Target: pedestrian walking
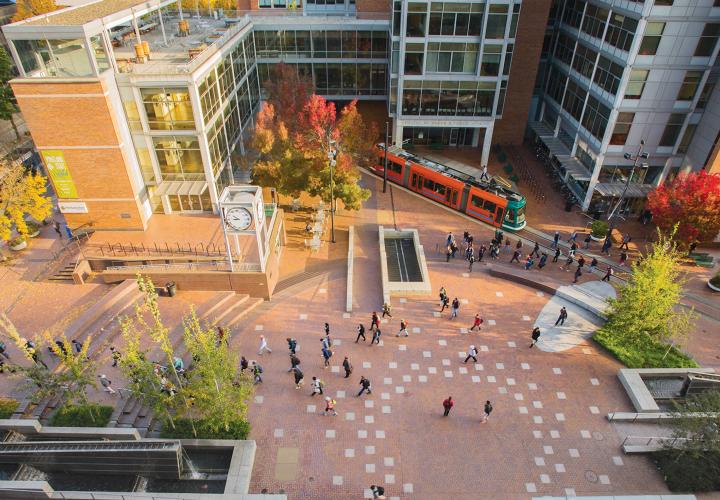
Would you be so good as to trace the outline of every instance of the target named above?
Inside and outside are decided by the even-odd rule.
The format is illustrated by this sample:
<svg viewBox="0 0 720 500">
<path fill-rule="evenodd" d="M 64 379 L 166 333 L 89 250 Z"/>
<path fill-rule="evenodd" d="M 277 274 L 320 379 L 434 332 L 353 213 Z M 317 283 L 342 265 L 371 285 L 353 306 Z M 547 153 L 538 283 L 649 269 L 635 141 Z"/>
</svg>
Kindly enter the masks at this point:
<svg viewBox="0 0 720 500">
<path fill-rule="evenodd" d="M 472 272 L 472 267 L 475 261 L 475 258 L 471 248 L 470 250 L 470 254 L 468 258 L 469 267 L 468 268 L 468 272 Z"/>
<path fill-rule="evenodd" d="M 4 356 L 6 359 L 10 359 L 9 353 L 8 355 L 6 351 L 6 346 L 4 342 L 0 340 L 0 355 Z"/>
<path fill-rule="evenodd" d="M 291 353 L 289 354 L 290 358 L 291 366 L 288 372 L 292 371 L 294 368 L 301 364 L 301 362 L 295 353 Z"/>
<path fill-rule="evenodd" d="M 561 256 L 561 252 L 559 248 L 560 247 L 557 247 L 555 252 L 554 257 L 552 261 L 553 263 L 557 263 L 558 262 L 558 258 Z"/>
<path fill-rule="evenodd" d="M 534 245 L 533 251 L 529 254 L 532 256 L 534 255 L 535 256 L 538 258 L 540 257 L 540 247 L 539 243 L 535 242 Z"/>
<path fill-rule="evenodd" d="M 371 388 L 371 384 L 369 380 L 363 376 L 362 375 L 359 384 L 361 387 L 360 391 L 358 392 L 357 397 L 361 396 L 364 392 L 367 392 L 367 394 L 372 394 Z"/>
<path fill-rule="evenodd" d="M 569 255 L 573 256 L 574 258 L 577 248 L 578 248 L 576 243 L 574 242 L 573 242 L 570 247 Z"/>
<path fill-rule="evenodd" d="M 335 409 L 335 405 L 337 404 L 335 400 L 328 396 L 328 397 L 325 398 L 326 404 L 324 412 L 324 416 L 328 416 L 328 415 L 332 414 L 332 416 L 336 416 L 338 415 L 336 410 Z"/>
<path fill-rule="evenodd" d="M 443 312 L 445 308 L 449 307 L 449 299 L 446 295 L 442 300 L 441 314 Z"/>
<path fill-rule="evenodd" d="M 330 334 L 330 327 L 328 323 L 326 321 L 324 324 L 324 329 L 326 337 L 328 337 Z"/>
<path fill-rule="evenodd" d="M 565 319 L 566 321 L 568 315 L 565 307 L 562 307 L 560 311 L 559 316 L 554 326 L 558 326 L 559 323 L 562 327 L 564 325 Z"/>
<path fill-rule="evenodd" d="M 619 248 L 622 249 L 629 250 L 629 246 L 628 245 L 631 240 L 631 237 L 629 233 L 625 233 L 623 237 L 622 242 Z"/>
<path fill-rule="evenodd" d="M 315 396 L 317 394 L 323 395 L 324 394 L 323 390 L 324 384 L 320 379 L 314 376 L 312 378 L 312 391 L 311 396 Z"/>
<path fill-rule="evenodd" d="M 487 165 L 483 165 L 481 171 L 480 181 L 489 181 L 490 179 L 489 175 L 488 174 Z"/>
<path fill-rule="evenodd" d="M 240 365 L 240 369 L 241 373 L 248 369 L 249 364 L 247 359 L 243 356 L 241 356 Z"/>
<path fill-rule="evenodd" d="M 268 344 L 264 335 L 260 335 L 260 344 L 258 352 L 258 355 L 262 355 L 264 351 L 267 351 L 268 353 L 272 353 L 272 349 L 268 346 Z"/>
<path fill-rule="evenodd" d="M 581 255 L 578 259 L 577 263 L 579 268 L 583 268 L 586 261 L 585 260 L 584 256 Z"/>
<path fill-rule="evenodd" d="M 592 273 L 597 265 L 598 265 L 598 261 L 596 257 L 595 259 L 594 256 L 588 268 L 588 272 Z"/>
<path fill-rule="evenodd" d="M 538 341 L 541 334 L 540 329 L 539 327 L 535 326 L 531 334 L 532 341 L 529 347 L 532 348 Z"/>
<path fill-rule="evenodd" d="M 376 328 L 373 333 L 373 337 L 371 341 L 371 346 L 375 343 L 377 343 L 379 346 L 380 340 L 381 332 L 379 328 Z"/>
<path fill-rule="evenodd" d="M 253 361 L 252 366 L 253 380 L 254 378 L 254 385 L 258 384 L 263 382 L 261 375 L 263 372 L 263 368 L 255 361 Z"/>
<path fill-rule="evenodd" d="M 520 250 L 522 248 L 523 244 L 521 239 L 518 239 L 515 246 L 516 250 Z"/>
<path fill-rule="evenodd" d="M 468 348 L 466 359 L 465 357 L 464 363 L 465 363 L 469 362 L 467 361 L 472 358 L 475 363 L 477 363 L 477 359 L 478 351 L 474 345 L 470 345 L 469 350 Z"/>
<path fill-rule="evenodd" d="M 353 368 L 347 356 L 345 356 L 342 365 L 345 371 L 345 377 L 343 378 L 349 378 L 353 370 Z"/>
<path fill-rule="evenodd" d="M 118 362 L 122 356 L 122 354 L 112 346 L 110 348 L 112 360 L 113 360 L 112 367 L 116 367 L 118 363 Z"/>
<path fill-rule="evenodd" d="M 458 246 L 456 245 L 455 241 L 453 241 L 450 246 L 451 256 L 453 258 L 455 258 L 455 254 L 456 254 L 458 250 Z"/>
<path fill-rule="evenodd" d="M 355 343 L 358 343 L 361 336 L 364 343 L 366 341 L 365 332 L 365 327 L 361 324 L 359 324 L 357 328 L 357 335 Z"/>
<path fill-rule="evenodd" d="M 450 262 L 449 261 L 452 255 L 452 247 L 451 245 L 447 245 L 446 250 L 446 262 Z"/>
<path fill-rule="evenodd" d="M 83 344 L 77 340 L 72 338 L 71 343 L 74 346 L 76 353 L 80 353 L 81 352 L 83 348 Z"/>
<path fill-rule="evenodd" d="M 624 249 L 621 253 L 619 263 L 619 265 L 624 266 L 626 263 L 628 256 L 627 252 Z"/>
<path fill-rule="evenodd" d="M 386 315 L 392 318 L 391 311 L 391 307 L 389 303 L 385 302 L 382 307 L 383 312 L 382 317 L 384 318 Z"/>
<path fill-rule="evenodd" d="M 408 324 L 406 320 L 402 319 L 400 323 L 400 328 L 397 334 L 396 333 L 396 337 L 400 337 L 402 334 L 405 338 L 409 336 L 408 329 L 407 331 Z"/>
<path fill-rule="evenodd" d="M 591 235 L 592 234 L 588 233 L 584 240 L 585 245 L 584 248 L 587 249 L 588 249 L 592 240 Z"/>
<path fill-rule="evenodd" d="M 510 253 L 511 247 L 511 243 L 509 237 L 505 242 L 505 243 L 502 250 L 504 254 L 506 254 Z M 495 246 L 495 256 L 496 258 L 499 253 L 500 249 L 499 250 L 500 244 L 496 245 Z"/>
<path fill-rule="evenodd" d="M 601 250 L 601 254 L 607 254 L 609 257 L 610 255 L 609 249 L 611 248 L 612 242 L 609 234 L 604 241 Z"/>
<path fill-rule="evenodd" d="M 451 315 L 449 319 L 453 319 L 457 316 L 460 304 L 460 303 L 457 297 L 455 297 L 452 303 Z"/>
<path fill-rule="evenodd" d="M 377 312 L 373 311 L 371 321 L 370 329 L 373 330 L 379 328 L 380 322 Z"/>
<path fill-rule="evenodd" d="M 296 354 L 297 346 L 297 340 L 294 338 L 286 338 L 286 339 L 290 353 L 291 354 Z"/>
<path fill-rule="evenodd" d="M 455 238 L 452 232 L 449 232 L 446 239 L 446 245 L 449 246 L 455 242 Z"/>
<path fill-rule="evenodd" d="M 448 416 L 450 411 L 453 407 L 454 405 L 454 401 L 453 401 L 451 396 L 447 396 L 449 397 L 443 401 L 444 412 L 443 416 L 447 417 Z"/>
<path fill-rule="evenodd" d="M 327 336 L 320 339 L 322 344 L 323 348 L 330 349 L 331 343 L 329 336 Z"/>
<path fill-rule="evenodd" d="M 574 275 L 574 279 L 573 283 L 577 283 L 580 278 L 582 275 L 582 271 L 581 267 L 578 267 L 575 272 Z"/>
<path fill-rule="evenodd" d="M 490 401 L 488 400 L 487 400 L 484 406 L 484 412 L 481 421 L 483 424 L 487 422 L 492 411 L 493 411 L 493 407 Z"/>
<path fill-rule="evenodd" d="M 332 351 L 331 351 L 327 348 L 323 346 L 322 350 L 322 354 L 324 361 L 324 368 L 326 369 L 329 367 L 330 363 L 330 359 L 332 355 Z"/>
<path fill-rule="evenodd" d="M 611 266 L 608 266 L 606 273 L 602 279 L 601 281 L 605 281 L 610 282 L 610 279 L 613 274 L 613 270 Z"/>
<path fill-rule="evenodd" d="M 384 487 L 375 485 L 371 485 L 370 490 L 373 496 L 372 498 L 375 499 L 384 500 L 386 499 Z"/>
<path fill-rule="evenodd" d="M 479 313 L 478 312 L 475 316 L 473 324 L 469 330 L 472 331 L 476 329 L 476 327 L 479 332 L 481 329 L 481 325 L 484 321 L 482 317 L 481 317 Z"/>
<path fill-rule="evenodd" d="M 542 253 L 542 254 L 539 261 L 538 268 L 541 269 L 544 267 L 545 267 L 548 256 L 547 253 Z"/>
<path fill-rule="evenodd" d="M 53 227 L 54 231 L 58 234 L 59 239 L 62 239 L 62 233 L 60 223 L 57 221 L 53 221 Z"/>
<path fill-rule="evenodd" d="M 112 388 L 111 384 L 112 384 L 111 380 L 109 380 L 105 374 L 103 374 L 99 376 L 101 385 L 102 385 L 104 391 L 109 393 L 112 394 L 116 394 L 116 391 Z"/>
<path fill-rule="evenodd" d="M 294 367 L 292 371 L 293 371 L 295 386 L 296 389 L 300 389 L 302 384 L 304 383 L 304 375 L 300 368 L 296 366 L 297 367 Z"/>
<path fill-rule="evenodd" d="M 578 233 L 576 232 L 578 231 L 573 231 L 568 241 L 568 243 L 573 243 L 576 241 Z"/>
<path fill-rule="evenodd" d="M 512 257 L 510 261 L 510 263 L 517 262 L 519 263 L 519 259 L 521 255 L 521 251 L 518 249 L 519 250 L 515 250 Z"/>
<path fill-rule="evenodd" d="M 447 297 L 447 293 L 445 288 L 443 287 L 441 287 L 439 293 L 439 295 L 441 303 L 442 303 L 445 298 Z"/>
<path fill-rule="evenodd" d="M 487 249 L 485 245 L 481 245 L 479 249 L 478 250 L 478 255 L 477 262 L 482 262 L 482 260 Z"/>
<path fill-rule="evenodd" d="M 560 233 L 557 231 L 555 231 L 555 233 L 553 237 L 553 242 L 550 247 L 554 249 L 558 247 L 558 245 L 560 237 Z"/>
<path fill-rule="evenodd" d="M 532 257 L 532 255 L 529 255 L 526 260 L 524 267 L 525 270 L 529 270 L 534 264 L 534 260 Z"/>
<path fill-rule="evenodd" d="M 569 253 L 565 264 L 565 269 L 566 271 L 570 269 L 568 268 L 573 264 L 574 260 L 573 255 Z"/>
</svg>

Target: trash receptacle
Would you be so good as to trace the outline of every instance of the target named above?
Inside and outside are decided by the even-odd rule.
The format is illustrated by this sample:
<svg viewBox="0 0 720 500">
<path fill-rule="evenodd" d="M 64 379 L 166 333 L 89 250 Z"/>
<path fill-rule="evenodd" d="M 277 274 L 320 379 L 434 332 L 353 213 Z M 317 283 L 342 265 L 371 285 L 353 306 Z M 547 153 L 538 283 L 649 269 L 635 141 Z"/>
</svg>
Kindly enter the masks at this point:
<svg viewBox="0 0 720 500">
<path fill-rule="evenodd" d="M 567 200 L 565 204 L 565 211 L 567 212 L 571 212 L 574 204 L 573 201 L 569 200 Z"/>
<path fill-rule="evenodd" d="M 177 291 L 176 283 L 172 281 L 167 283 L 166 284 L 165 286 L 168 296 L 173 297 L 176 295 L 176 289 Z"/>
</svg>

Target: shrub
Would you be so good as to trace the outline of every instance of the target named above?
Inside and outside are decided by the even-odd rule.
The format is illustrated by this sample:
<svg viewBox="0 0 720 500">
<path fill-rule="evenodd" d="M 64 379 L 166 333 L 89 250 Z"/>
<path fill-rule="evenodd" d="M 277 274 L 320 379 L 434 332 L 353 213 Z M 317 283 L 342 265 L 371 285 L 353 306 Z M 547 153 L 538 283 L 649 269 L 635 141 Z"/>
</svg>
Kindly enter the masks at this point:
<svg viewBox="0 0 720 500">
<path fill-rule="evenodd" d="M 608 232 L 609 228 L 609 224 L 605 221 L 597 220 L 592 223 L 591 228 L 591 233 L 593 237 L 598 238 L 605 238 Z"/>
<path fill-rule="evenodd" d="M 38 231 L 40 230 L 41 226 L 35 222 L 29 221 L 27 222 L 26 223 L 27 229 L 27 233 L 28 235 L 33 234 Z"/>
<path fill-rule="evenodd" d="M 656 465 L 661 472 L 668 487 L 673 492 L 700 492 L 720 490 L 720 477 L 717 473 L 720 468 L 720 454 L 716 451 L 705 453 L 701 456 L 696 456 L 684 454 L 677 450 L 665 450 L 651 454 L 651 456 Z"/>
<path fill-rule="evenodd" d="M 19 402 L 13 399 L 5 398 L 0 398 L 0 419 L 9 419 L 12 415 L 19 404 Z"/>
<path fill-rule="evenodd" d="M 173 419 L 174 427 L 168 421 L 164 425 L 161 434 L 161 438 L 190 439 L 223 439 L 244 440 L 248 437 L 250 430 L 250 424 L 246 420 L 238 419 L 231 423 L 227 432 L 222 428 L 217 431 L 210 429 L 209 422 L 205 419 L 199 419 L 179 418 L 174 420 Z M 197 432 L 197 436 L 193 432 L 193 423 Z"/>
<path fill-rule="evenodd" d="M 629 368 L 695 368 L 699 365 L 689 356 L 668 344 L 656 342 L 648 335 L 644 341 L 638 344 L 628 342 L 626 337 L 619 335 L 606 325 L 593 335 L 593 339 Z"/>
<path fill-rule="evenodd" d="M 714 286 L 718 288 L 720 288 L 720 272 L 719 272 L 713 276 L 710 280 L 710 283 Z"/>
<path fill-rule="evenodd" d="M 114 407 L 97 404 L 89 404 L 87 405 L 64 405 L 54 414 L 50 422 L 50 426 L 71 427 L 105 427 L 109 423 Z"/>
<path fill-rule="evenodd" d="M 8 246 L 13 247 L 18 245 L 26 241 L 26 237 L 22 235 L 16 236 L 18 237 L 13 238 L 8 242 Z"/>
</svg>

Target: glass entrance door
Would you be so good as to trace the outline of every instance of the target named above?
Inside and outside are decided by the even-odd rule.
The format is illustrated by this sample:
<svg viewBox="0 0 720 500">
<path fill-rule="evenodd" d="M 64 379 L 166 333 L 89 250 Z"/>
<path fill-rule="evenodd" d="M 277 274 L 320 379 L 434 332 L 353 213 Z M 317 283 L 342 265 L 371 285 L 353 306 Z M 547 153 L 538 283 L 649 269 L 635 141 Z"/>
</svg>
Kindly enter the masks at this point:
<svg viewBox="0 0 720 500">
<path fill-rule="evenodd" d="M 458 144 L 459 129 L 457 128 L 451 128 L 450 133 L 449 145 L 452 146 L 457 146 Z"/>
</svg>

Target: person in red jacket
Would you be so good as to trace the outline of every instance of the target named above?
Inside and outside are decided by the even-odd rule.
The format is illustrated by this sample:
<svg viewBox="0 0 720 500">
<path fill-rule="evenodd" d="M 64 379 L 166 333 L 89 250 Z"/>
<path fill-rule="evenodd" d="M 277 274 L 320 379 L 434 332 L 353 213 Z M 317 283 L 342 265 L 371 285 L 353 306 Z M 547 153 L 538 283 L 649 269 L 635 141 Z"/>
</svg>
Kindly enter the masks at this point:
<svg viewBox="0 0 720 500">
<path fill-rule="evenodd" d="M 450 397 L 449 395 L 447 399 L 443 401 L 444 412 L 444 416 L 448 416 L 450 411 L 454 405 L 454 400 L 453 402 L 451 395 Z"/>
</svg>

